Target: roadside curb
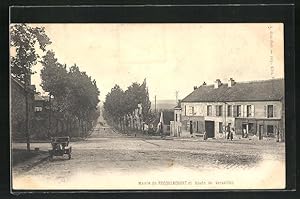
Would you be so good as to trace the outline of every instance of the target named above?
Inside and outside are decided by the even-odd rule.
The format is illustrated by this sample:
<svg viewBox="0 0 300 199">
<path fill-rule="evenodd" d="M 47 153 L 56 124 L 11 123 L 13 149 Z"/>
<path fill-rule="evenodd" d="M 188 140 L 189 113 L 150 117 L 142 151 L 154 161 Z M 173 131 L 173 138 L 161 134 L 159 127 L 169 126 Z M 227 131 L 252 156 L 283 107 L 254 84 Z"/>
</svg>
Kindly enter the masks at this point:
<svg viewBox="0 0 300 199">
<path fill-rule="evenodd" d="M 29 170 L 34 167 L 49 159 L 49 154 L 46 155 L 46 154 L 42 156 L 42 158 L 35 161 L 30 165 L 29 163 L 28 168 Z"/>
<path fill-rule="evenodd" d="M 13 167 L 13 171 L 14 170 L 18 172 L 27 172 L 33 168 L 34 167 L 44 162 L 49 159 L 49 154 L 48 154 L 44 153 L 46 154 L 41 154 L 36 157 L 33 158 L 22 163 L 20 163 L 17 165 Z"/>
</svg>

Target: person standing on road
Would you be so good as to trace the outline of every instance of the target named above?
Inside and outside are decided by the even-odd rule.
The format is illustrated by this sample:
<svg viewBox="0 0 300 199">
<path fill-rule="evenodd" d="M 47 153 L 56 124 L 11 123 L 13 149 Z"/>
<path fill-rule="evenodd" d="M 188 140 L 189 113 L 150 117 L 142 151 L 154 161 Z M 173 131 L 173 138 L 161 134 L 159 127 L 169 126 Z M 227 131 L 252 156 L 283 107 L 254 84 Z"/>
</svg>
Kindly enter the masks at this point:
<svg viewBox="0 0 300 199">
<path fill-rule="evenodd" d="M 229 123 L 226 129 L 227 133 L 227 139 L 230 139 L 230 126 Z"/>
<path fill-rule="evenodd" d="M 230 132 L 230 140 L 233 140 L 234 128 L 232 128 L 232 130 Z"/>
<path fill-rule="evenodd" d="M 203 138 L 205 140 L 207 140 L 207 135 L 206 131 L 204 131 Z"/>
</svg>

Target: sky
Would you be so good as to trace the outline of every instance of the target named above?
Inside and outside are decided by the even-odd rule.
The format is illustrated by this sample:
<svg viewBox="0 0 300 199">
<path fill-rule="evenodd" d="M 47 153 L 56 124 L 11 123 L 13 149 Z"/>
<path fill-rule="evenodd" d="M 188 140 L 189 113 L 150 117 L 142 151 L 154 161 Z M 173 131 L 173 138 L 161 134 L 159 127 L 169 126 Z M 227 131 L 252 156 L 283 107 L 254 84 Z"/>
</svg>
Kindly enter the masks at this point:
<svg viewBox="0 0 300 199">
<path fill-rule="evenodd" d="M 43 26 L 52 42 L 47 48 L 54 51 L 59 62 L 68 66 L 77 65 L 95 80 L 100 91 L 100 100 L 104 101 L 106 95 L 116 83 L 124 90 L 133 82 L 142 83 L 145 77 L 148 85 L 150 100 L 154 101 L 155 94 L 158 100 L 175 100 L 177 91 L 180 100 L 193 91 L 193 86 L 200 86 L 204 81 L 208 84 L 212 84 L 217 78 L 226 83 L 229 78 L 233 78 L 236 82 L 280 78 L 284 78 L 284 59 L 283 24 L 278 23 L 268 24 L 196 24 L 191 24 L 29 24 L 33 26 Z M 32 68 L 37 72 L 32 77 L 32 84 L 36 85 L 38 91 L 43 92 L 40 86 L 40 75 L 41 65 L 38 64 Z"/>
</svg>

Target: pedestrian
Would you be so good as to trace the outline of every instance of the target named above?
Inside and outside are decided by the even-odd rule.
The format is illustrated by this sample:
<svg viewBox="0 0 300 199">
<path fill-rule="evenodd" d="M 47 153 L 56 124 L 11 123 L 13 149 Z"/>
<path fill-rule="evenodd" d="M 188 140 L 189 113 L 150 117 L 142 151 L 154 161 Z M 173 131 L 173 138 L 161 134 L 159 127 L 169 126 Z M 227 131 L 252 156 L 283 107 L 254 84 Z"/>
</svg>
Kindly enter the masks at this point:
<svg viewBox="0 0 300 199">
<path fill-rule="evenodd" d="M 190 134 L 192 138 L 193 136 L 193 124 L 191 120 L 190 122 Z"/>
<path fill-rule="evenodd" d="M 279 142 L 279 131 L 275 126 L 276 138 L 276 142 Z"/>
<path fill-rule="evenodd" d="M 248 134 L 246 129 L 244 127 L 243 132 L 243 138 L 248 138 Z"/>
<path fill-rule="evenodd" d="M 231 138 L 230 137 L 230 126 L 229 123 L 226 129 L 227 133 L 227 139 Z"/>
<path fill-rule="evenodd" d="M 204 131 L 203 138 L 205 140 L 207 140 L 207 135 L 206 131 Z"/>
<path fill-rule="evenodd" d="M 230 132 L 230 139 L 233 140 L 234 128 L 232 128 L 232 130 Z"/>
</svg>

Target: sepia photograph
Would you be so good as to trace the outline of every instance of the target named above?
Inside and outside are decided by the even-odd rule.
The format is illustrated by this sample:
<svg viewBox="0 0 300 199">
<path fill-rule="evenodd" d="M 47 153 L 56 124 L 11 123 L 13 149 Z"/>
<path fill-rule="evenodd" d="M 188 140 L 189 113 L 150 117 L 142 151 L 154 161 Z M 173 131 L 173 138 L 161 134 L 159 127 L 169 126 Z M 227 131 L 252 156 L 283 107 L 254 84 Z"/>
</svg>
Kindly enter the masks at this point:
<svg viewBox="0 0 300 199">
<path fill-rule="evenodd" d="M 284 63 L 284 23 L 10 23 L 10 109 L 11 185 L 13 191 L 28 190 L 181 190 L 286 189 L 285 106 Z"/>
</svg>

